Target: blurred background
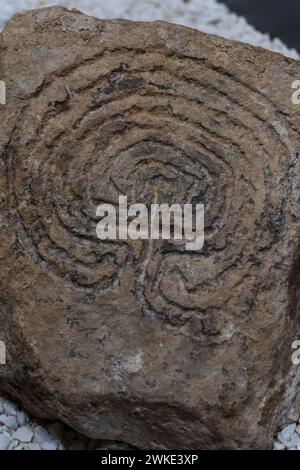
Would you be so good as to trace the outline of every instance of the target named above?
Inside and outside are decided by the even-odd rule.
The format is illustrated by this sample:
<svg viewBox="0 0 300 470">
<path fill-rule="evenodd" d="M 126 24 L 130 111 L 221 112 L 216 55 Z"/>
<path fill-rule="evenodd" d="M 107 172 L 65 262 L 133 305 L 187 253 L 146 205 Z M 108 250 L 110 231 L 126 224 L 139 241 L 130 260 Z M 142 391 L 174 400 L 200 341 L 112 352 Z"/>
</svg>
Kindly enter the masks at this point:
<svg viewBox="0 0 300 470">
<path fill-rule="evenodd" d="M 286 45 L 292 48 L 293 47 L 300 51 L 300 27 L 299 23 L 300 19 L 300 0 L 224 0 L 224 3 L 234 12 L 247 18 L 248 22 L 253 25 L 259 30 L 263 32 L 269 33 L 272 38 L 277 37 L 281 39 Z"/>
</svg>

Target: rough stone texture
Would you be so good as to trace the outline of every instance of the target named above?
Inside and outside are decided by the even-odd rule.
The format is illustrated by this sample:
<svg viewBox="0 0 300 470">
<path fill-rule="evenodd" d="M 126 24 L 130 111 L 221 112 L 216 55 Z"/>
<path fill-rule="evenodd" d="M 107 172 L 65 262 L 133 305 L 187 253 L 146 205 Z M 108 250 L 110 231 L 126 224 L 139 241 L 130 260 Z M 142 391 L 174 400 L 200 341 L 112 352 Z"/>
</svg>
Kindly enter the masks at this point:
<svg viewBox="0 0 300 470">
<path fill-rule="evenodd" d="M 7 83 L 7 105 L 1 107 L 0 145 L 0 339 L 7 341 L 8 365 L 0 365 L 0 388 L 22 403 L 29 411 L 42 418 L 59 419 L 91 437 L 121 440 L 145 448 L 267 448 L 272 446 L 272 437 L 282 409 L 293 403 L 298 378 L 292 380 L 291 345 L 298 328 L 299 226 L 299 139 L 300 109 L 291 102 L 291 83 L 300 76 L 300 64 L 275 54 L 161 22 L 151 24 L 122 21 L 101 21 L 61 8 L 52 8 L 14 16 L 1 35 L 1 78 Z M 206 243 L 202 252 L 187 252 L 171 242 L 155 241 L 100 242 L 95 235 L 95 208 L 103 201 L 117 203 L 119 193 L 128 195 L 129 202 L 204 202 L 206 206 Z"/>
</svg>

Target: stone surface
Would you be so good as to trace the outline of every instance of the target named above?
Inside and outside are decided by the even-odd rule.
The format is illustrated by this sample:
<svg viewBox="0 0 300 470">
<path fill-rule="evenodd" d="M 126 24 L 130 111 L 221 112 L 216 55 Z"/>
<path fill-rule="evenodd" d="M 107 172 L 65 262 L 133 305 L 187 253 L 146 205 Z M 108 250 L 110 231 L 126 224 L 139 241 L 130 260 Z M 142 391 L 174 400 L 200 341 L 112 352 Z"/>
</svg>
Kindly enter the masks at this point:
<svg viewBox="0 0 300 470">
<path fill-rule="evenodd" d="M 268 52 L 160 22 L 150 24 L 98 20 L 60 8 L 50 8 L 14 17 L 1 35 L 0 71 L 7 86 L 7 104 L 1 107 L 2 125 L 0 129 L 0 338 L 7 344 L 7 365 L 0 365 L 0 387 L 40 418 L 59 419 L 92 438 L 115 439 L 148 448 L 271 448 L 276 425 L 293 400 L 298 378 L 292 378 L 291 346 L 298 323 L 299 223 L 299 110 L 291 101 L 291 83 L 300 76 L 300 66 L 296 62 Z M 206 244 L 201 252 L 186 252 L 180 244 L 158 240 L 105 243 L 96 239 L 96 208 L 102 201 L 117 203 L 119 194 L 126 194 L 130 202 L 203 202 L 206 207 Z"/>
</svg>

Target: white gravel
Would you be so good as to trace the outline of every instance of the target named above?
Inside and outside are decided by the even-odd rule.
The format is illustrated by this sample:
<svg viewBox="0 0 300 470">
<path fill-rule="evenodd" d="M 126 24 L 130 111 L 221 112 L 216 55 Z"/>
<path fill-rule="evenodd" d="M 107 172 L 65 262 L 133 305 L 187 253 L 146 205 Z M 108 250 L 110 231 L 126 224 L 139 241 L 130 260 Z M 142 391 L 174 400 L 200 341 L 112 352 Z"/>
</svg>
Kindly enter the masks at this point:
<svg viewBox="0 0 300 470">
<path fill-rule="evenodd" d="M 49 434 L 40 426 L 31 421 L 28 415 L 23 411 L 18 409 L 16 405 L 4 398 L 0 398 L 0 408 L 5 414 L 0 415 L 0 450 L 16 450 L 20 449 L 31 450 L 40 450 L 44 444 L 48 442 L 54 446 L 56 450 L 60 444 L 60 443 L 55 436 Z M 39 428 L 41 428 L 43 432 L 43 438 L 37 440 L 37 434 L 39 434 Z"/>
<path fill-rule="evenodd" d="M 276 435 L 273 448 L 276 450 L 300 450 L 300 427 L 299 423 L 294 423 L 289 425 L 284 428 Z"/>
<path fill-rule="evenodd" d="M 300 57 L 296 50 L 287 48 L 279 39 L 271 39 L 268 34 L 264 34 L 255 30 L 244 18 L 230 12 L 226 6 L 214 0 L 67 0 L 60 1 L 33 0 L 0 0 L 0 31 L 11 15 L 21 11 L 58 4 L 71 8 L 77 8 L 88 14 L 105 19 L 112 18 L 124 18 L 149 21 L 160 19 L 196 28 L 206 32 L 237 40 L 266 48 L 297 59 Z M 0 396 L 0 450 L 33 450 L 94 449 L 118 449 L 127 448 L 126 444 L 116 443 L 105 441 L 92 441 L 69 430 L 60 423 L 43 424 L 43 427 L 8 400 Z M 274 449 L 281 450 L 300 450 L 300 423 L 295 423 L 286 427 L 278 433 L 274 442 Z"/>
</svg>

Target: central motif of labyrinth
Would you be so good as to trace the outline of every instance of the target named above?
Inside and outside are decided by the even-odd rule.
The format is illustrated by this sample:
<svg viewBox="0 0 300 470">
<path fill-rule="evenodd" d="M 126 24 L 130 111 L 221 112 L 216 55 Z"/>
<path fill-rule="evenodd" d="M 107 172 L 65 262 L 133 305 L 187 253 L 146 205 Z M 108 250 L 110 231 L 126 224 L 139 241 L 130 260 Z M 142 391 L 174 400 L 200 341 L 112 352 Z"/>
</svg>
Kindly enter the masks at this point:
<svg viewBox="0 0 300 470">
<path fill-rule="evenodd" d="M 50 76 L 31 99 L 25 109 L 12 137 L 10 158 L 14 170 L 9 182 L 12 194 L 11 209 L 15 214 L 19 236 L 28 255 L 43 268 L 70 285 L 73 289 L 100 294 L 117 289 L 126 270 L 133 269 L 135 276 L 137 301 L 144 313 L 172 322 L 186 321 L 193 312 L 220 305 L 219 288 L 234 288 L 250 269 L 254 238 L 259 239 L 259 231 L 271 209 L 268 191 L 272 191 L 272 182 L 260 191 L 269 172 L 276 172 L 276 160 L 270 165 L 268 142 L 276 140 L 279 151 L 287 152 L 286 145 L 276 126 L 265 123 L 264 111 L 275 112 L 273 102 L 225 70 L 199 59 L 185 57 L 176 52 L 118 47 L 115 51 L 109 50 L 81 62 L 78 66 Z M 200 253 L 185 252 L 183 245 L 160 241 L 100 241 L 96 235 L 96 207 L 102 203 L 118 204 L 118 195 L 127 195 L 129 203 L 205 203 L 205 247 Z M 262 238 L 257 249 L 264 249 L 269 241 Z M 29 119 L 33 130 L 29 135 L 26 124 Z M 251 95 L 251 108 L 244 104 Z M 27 149 L 25 158 L 22 149 Z"/>
</svg>

